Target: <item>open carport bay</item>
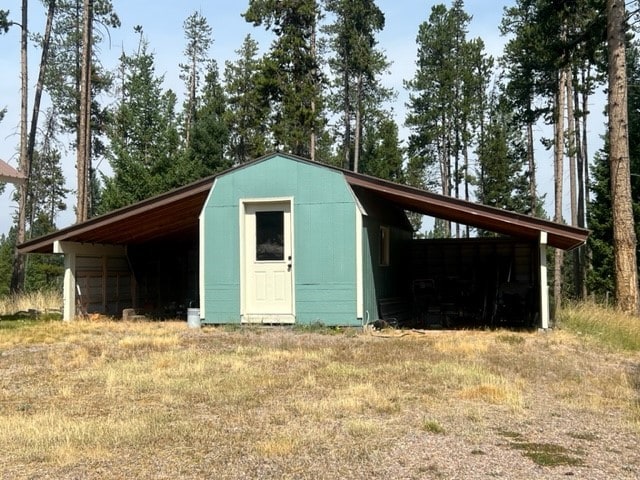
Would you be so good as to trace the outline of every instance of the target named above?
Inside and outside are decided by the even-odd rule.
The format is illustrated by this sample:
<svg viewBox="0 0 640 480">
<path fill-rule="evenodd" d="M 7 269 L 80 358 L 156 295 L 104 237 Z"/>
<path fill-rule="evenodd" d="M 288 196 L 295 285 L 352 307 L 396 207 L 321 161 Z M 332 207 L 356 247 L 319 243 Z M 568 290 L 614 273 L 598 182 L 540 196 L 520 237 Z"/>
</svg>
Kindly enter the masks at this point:
<svg viewBox="0 0 640 480">
<path fill-rule="evenodd" d="M 539 288 L 538 249 L 537 245 L 504 237 L 498 238 L 443 239 L 413 240 L 408 242 L 403 261 L 405 267 L 398 285 L 398 298 L 381 300 L 380 316 L 403 327 L 424 328 L 456 328 L 493 326 L 516 327 L 530 327 L 536 325 L 539 315 Z"/>
</svg>

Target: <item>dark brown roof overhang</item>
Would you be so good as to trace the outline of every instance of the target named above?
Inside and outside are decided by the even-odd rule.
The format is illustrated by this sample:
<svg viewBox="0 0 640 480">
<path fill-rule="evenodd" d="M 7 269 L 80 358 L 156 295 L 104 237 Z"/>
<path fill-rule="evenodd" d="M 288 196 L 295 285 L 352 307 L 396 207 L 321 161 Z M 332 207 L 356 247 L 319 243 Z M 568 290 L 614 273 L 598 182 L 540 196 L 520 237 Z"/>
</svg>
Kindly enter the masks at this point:
<svg viewBox="0 0 640 480">
<path fill-rule="evenodd" d="M 169 192 L 159 195 L 63 229 L 54 233 L 25 242 L 19 246 L 20 253 L 53 253 L 53 245 L 55 241 L 69 241 L 93 244 L 126 245 L 141 244 L 158 239 L 182 241 L 198 237 L 199 216 L 214 181 L 214 177 L 210 177 Z"/>
<path fill-rule="evenodd" d="M 347 181 L 350 185 L 370 190 L 387 200 L 404 209 L 518 238 L 522 238 L 532 241 L 539 241 L 541 231 L 547 233 L 547 242 L 551 246 L 565 250 L 576 248 L 586 242 L 589 232 L 585 229 L 565 225 L 550 221 L 463 200 L 436 194 L 413 187 L 398 184 L 388 181 L 348 171 L 343 171 Z"/>
<path fill-rule="evenodd" d="M 0 159 L 0 182 L 5 183 L 21 184 L 25 181 L 26 177 L 21 173 L 4 161 Z"/>
</svg>

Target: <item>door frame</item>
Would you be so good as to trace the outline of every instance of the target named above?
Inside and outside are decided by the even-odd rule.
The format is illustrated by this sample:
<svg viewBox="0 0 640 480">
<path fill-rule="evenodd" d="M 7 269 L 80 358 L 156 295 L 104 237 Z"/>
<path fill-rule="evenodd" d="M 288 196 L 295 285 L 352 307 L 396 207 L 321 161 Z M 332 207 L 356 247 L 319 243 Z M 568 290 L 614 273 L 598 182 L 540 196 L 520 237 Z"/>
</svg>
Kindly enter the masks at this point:
<svg viewBox="0 0 640 480">
<path fill-rule="evenodd" d="M 294 204 L 293 197 L 266 197 L 264 198 L 242 198 L 239 202 L 239 246 L 240 268 L 240 319 L 241 323 L 263 323 L 248 319 L 247 305 L 248 301 L 247 296 L 247 249 L 246 230 L 247 208 L 251 206 L 263 206 L 288 204 L 289 208 L 290 230 L 290 253 L 293 259 L 291 267 L 291 313 L 283 315 L 281 319 L 277 322 L 268 322 L 287 324 L 295 323 L 296 314 L 295 283 L 295 264 L 296 256 L 295 251 Z"/>
</svg>

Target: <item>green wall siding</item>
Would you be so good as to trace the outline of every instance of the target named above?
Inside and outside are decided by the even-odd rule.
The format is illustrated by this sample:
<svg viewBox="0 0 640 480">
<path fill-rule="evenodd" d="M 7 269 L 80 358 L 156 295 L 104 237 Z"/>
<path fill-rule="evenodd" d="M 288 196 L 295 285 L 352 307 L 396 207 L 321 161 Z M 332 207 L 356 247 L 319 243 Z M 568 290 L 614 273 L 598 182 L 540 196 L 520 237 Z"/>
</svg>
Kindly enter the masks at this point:
<svg viewBox="0 0 640 480">
<path fill-rule="evenodd" d="M 215 323 L 239 323 L 240 286 L 239 271 L 240 260 L 238 247 L 239 243 L 239 228 L 229 228 L 230 225 L 238 225 L 238 206 L 220 205 L 214 209 L 206 209 L 206 221 L 204 259 L 204 280 L 207 318 L 211 317 Z"/>
<path fill-rule="evenodd" d="M 363 298 L 365 314 L 364 322 L 372 322 L 379 319 L 378 302 L 379 298 L 411 296 L 410 286 L 407 282 L 408 277 L 406 273 L 408 268 L 406 257 L 408 245 L 412 237 L 412 232 L 397 226 L 389 225 L 386 221 L 382 222 L 376 217 L 368 216 L 364 218 L 363 227 Z M 390 260 L 388 266 L 380 266 L 380 226 L 388 226 L 390 230 Z"/>
<path fill-rule="evenodd" d="M 290 158 L 275 156 L 221 176 L 217 179 L 203 211 L 204 225 L 204 302 L 207 323 L 240 323 L 240 214 L 239 210 L 240 200 L 281 197 L 293 197 L 292 211 L 294 246 L 293 257 L 296 322 L 302 324 L 321 322 L 326 325 L 360 325 L 356 315 L 356 239 L 355 232 L 356 206 L 351 192 L 341 173 Z"/>
</svg>

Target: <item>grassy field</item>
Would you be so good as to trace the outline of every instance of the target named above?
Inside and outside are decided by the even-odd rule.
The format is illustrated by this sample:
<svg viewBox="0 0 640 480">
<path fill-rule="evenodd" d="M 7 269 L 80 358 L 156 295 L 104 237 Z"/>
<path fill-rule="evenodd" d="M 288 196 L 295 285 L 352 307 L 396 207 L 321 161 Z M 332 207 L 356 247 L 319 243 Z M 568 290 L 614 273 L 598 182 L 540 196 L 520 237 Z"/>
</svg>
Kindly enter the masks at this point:
<svg viewBox="0 0 640 480">
<path fill-rule="evenodd" d="M 496 478 L 638 478 L 640 474 L 640 379 L 638 322 L 592 306 L 567 309 L 561 313 L 559 327 L 551 332 L 467 331 L 445 332 L 365 332 L 306 329 L 253 328 L 241 329 L 219 328 L 187 329 L 185 322 L 152 322 L 0 320 L 0 478 L 21 478 Z"/>
<path fill-rule="evenodd" d="M 55 291 L 39 291 L 33 292 L 17 294 L 0 297 L 0 319 L 24 317 L 24 315 L 34 311 L 43 312 L 47 312 L 53 310 L 61 310 L 63 301 L 60 292 Z"/>
</svg>

